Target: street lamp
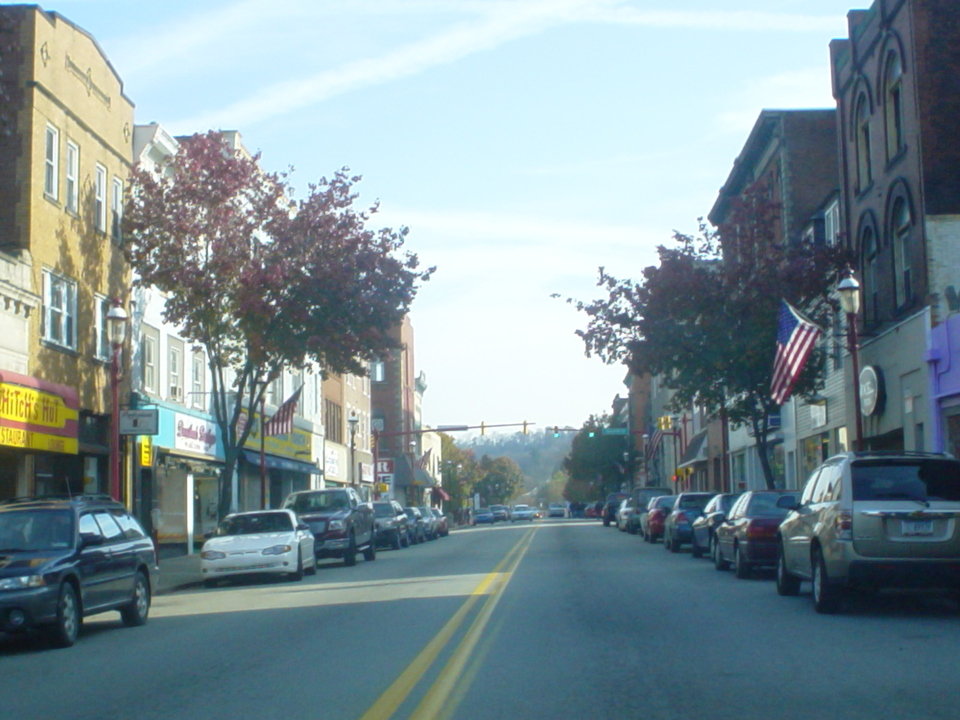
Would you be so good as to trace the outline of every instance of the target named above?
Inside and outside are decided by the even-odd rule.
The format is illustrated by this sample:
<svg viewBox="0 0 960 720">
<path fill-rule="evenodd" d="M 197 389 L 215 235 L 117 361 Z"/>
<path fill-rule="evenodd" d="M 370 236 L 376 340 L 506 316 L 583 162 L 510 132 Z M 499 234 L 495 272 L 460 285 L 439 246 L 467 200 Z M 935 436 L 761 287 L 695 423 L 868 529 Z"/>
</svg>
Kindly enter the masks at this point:
<svg viewBox="0 0 960 720">
<path fill-rule="evenodd" d="M 862 424 L 861 409 L 859 357 L 859 343 L 857 325 L 857 321 L 860 304 L 860 285 L 853 273 L 852 269 L 848 267 L 845 276 L 839 283 L 837 287 L 841 308 L 845 312 L 847 320 L 847 343 L 852 362 L 855 427 L 854 449 L 858 451 L 862 450 L 863 430 Z"/>
<path fill-rule="evenodd" d="M 350 436 L 350 485 L 356 487 L 355 462 L 355 440 L 357 427 L 359 419 L 355 411 L 351 411 L 348 421 Z"/>
<path fill-rule="evenodd" d="M 112 306 L 106 315 L 106 331 L 108 341 L 112 348 L 110 377 L 112 406 L 111 411 L 109 474 L 110 494 L 116 501 L 121 499 L 121 468 L 119 422 L 119 395 L 120 357 L 125 339 L 128 318 L 127 314 L 121 305 L 119 299 L 114 299 Z"/>
</svg>

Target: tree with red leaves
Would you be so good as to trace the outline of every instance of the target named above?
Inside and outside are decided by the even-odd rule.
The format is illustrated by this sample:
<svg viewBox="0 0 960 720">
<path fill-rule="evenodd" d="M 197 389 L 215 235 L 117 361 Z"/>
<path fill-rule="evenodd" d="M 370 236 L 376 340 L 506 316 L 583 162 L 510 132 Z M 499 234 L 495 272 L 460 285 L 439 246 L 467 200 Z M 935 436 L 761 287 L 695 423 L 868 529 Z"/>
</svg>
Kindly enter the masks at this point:
<svg viewBox="0 0 960 720">
<path fill-rule="evenodd" d="M 781 209 L 764 186 L 753 186 L 735 201 L 728 221 L 714 231 L 701 222 L 697 236 L 675 233 L 676 247 L 658 247 L 660 264 L 644 269 L 642 282 L 618 279 L 601 268 L 598 284 L 608 295 L 590 303 L 570 301 L 589 316 L 587 328 L 576 333 L 584 340 L 587 355 L 597 355 L 608 363 L 623 362 L 636 374 L 652 373 L 673 391 L 671 409 L 679 412 L 696 405 L 715 417 L 724 411 L 732 427 L 748 425 L 752 430 L 768 488 L 775 486 L 768 445 L 771 418 L 780 410 L 769 395 L 781 298 L 806 311 L 813 321 L 828 329 L 834 311 L 828 294 L 843 263 L 839 250 L 812 242 L 786 242 L 778 235 Z M 811 356 L 793 391 L 796 395 L 809 397 L 823 386 L 825 353 L 819 347 Z"/>
<path fill-rule="evenodd" d="M 125 251 L 141 286 L 157 288 L 167 295 L 164 320 L 178 326 L 184 338 L 206 350 L 212 381 L 212 408 L 224 442 L 225 465 L 219 503 L 221 516 L 231 508 L 231 478 L 252 424 L 237 423 L 243 411 L 252 418 L 269 384 L 286 368 L 365 374 L 365 362 L 384 355 L 397 346 L 390 333 L 409 310 L 420 283 L 428 280 L 433 268 L 421 271 L 417 255 L 401 251 L 408 230 L 370 229 L 366 225 L 378 207 L 356 211 L 354 185 L 360 180 L 344 169 L 310 187 L 308 197 L 296 203 L 286 176 L 261 170 L 258 158 L 233 149 L 219 133 L 212 132 L 181 139 L 179 151 L 159 173 L 141 167 L 132 173 L 124 216 Z"/>
</svg>

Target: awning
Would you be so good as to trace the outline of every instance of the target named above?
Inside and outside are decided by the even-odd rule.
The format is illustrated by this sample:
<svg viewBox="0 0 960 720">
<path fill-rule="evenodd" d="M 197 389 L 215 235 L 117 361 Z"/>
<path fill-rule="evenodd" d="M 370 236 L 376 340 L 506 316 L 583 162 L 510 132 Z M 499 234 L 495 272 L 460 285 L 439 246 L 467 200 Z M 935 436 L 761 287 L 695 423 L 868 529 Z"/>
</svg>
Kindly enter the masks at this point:
<svg viewBox="0 0 960 720">
<path fill-rule="evenodd" d="M 282 470 L 307 474 L 318 474 L 321 472 L 319 467 L 315 464 L 269 454 L 264 454 L 264 463 L 267 468 Z M 243 454 L 245 461 L 255 466 L 259 467 L 260 463 L 260 452 L 243 449 Z"/>
<path fill-rule="evenodd" d="M 678 468 L 682 468 L 691 467 L 699 463 L 705 463 L 707 460 L 707 430 L 704 429 L 693 436 L 682 456 Z"/>
</svg>

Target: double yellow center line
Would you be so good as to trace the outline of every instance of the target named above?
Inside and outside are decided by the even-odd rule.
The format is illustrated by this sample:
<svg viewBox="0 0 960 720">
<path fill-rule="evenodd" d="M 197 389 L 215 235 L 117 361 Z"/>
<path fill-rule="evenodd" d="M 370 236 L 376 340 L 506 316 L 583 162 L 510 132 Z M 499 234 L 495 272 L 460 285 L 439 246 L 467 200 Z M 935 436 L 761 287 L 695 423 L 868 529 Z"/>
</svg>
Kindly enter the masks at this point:
<svg viewBox="0 0 960 720">
<path fill-rule="evenodd" d="M 532 541 L 535 529 L 529 529 L 491 572 L 480 581 L 460 608 L 391 685 L 359 720 L 388 720 L 407 699 L 463 624 L 481 597 L 488 596 L 472 623 L 437 678 L 425 694 L 410 717 L 419 720 L 438 720 L 449 716 L 467 688 L 461 680 L 468 681 L 465 669 L 478 644 L 499 600 Z"/>
</svg>

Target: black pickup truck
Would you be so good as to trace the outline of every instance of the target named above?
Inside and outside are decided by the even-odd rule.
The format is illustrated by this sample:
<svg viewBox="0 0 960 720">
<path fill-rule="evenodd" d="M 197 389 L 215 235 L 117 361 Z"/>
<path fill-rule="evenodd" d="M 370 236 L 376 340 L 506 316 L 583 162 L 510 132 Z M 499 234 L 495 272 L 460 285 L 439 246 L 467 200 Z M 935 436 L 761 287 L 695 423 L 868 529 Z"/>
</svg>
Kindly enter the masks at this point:
<svg viewBox="0 0 960 720">
<path fill-rule="evenodd" d="M 315 551 L 317 559 L 330 558 L 342 558 L 345 566 L 355 565 L 357 553 L 362 551 L 366 561 L 374 561 L 376 556 L 375 518 L 371 504 L 362 502 L 356 491 L 350 487 L 294 492 L 286 498 L 283 507 L 293 510 L 301 520 L 309 526 L 315 538 Z"/>
</svg>

